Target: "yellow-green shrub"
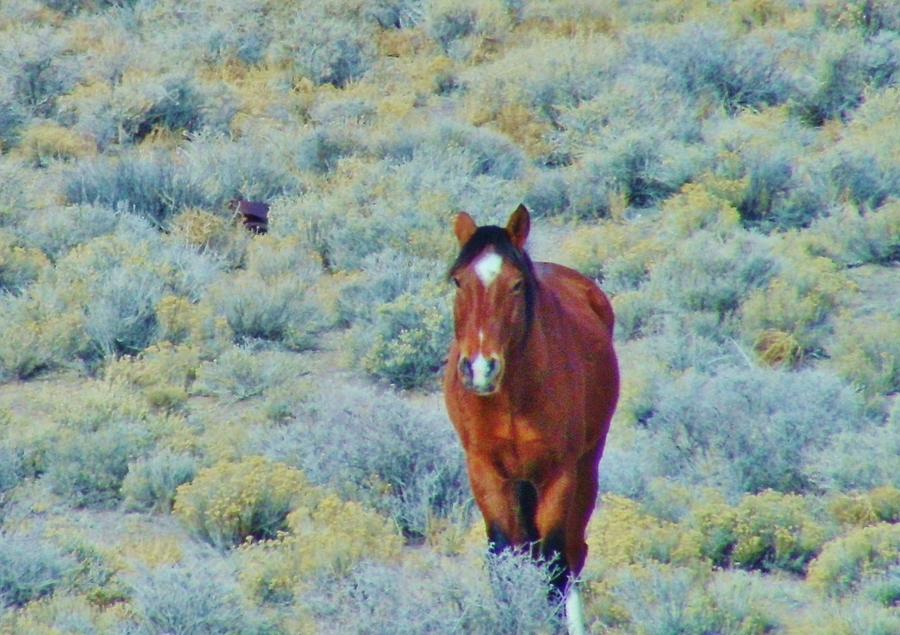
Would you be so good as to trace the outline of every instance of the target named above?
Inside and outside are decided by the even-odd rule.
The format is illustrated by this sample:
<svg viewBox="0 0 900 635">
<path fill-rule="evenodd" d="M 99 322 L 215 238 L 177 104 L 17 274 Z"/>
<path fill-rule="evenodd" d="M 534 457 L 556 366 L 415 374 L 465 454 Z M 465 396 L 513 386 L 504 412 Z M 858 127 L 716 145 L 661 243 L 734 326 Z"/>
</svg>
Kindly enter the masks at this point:
<svg viewBox="0 0 900 635">
<path fill-rule="evenodd" d="M 680 192 L 666 200 L 662 206 L 662 219 L 663 225 L 673 238 L 682 239 L 701 229 L 706 229 L 718 236 L 728 235 L 740 226 L 740 214 L 734 205 L 726 199 L 711 192 L 703 184 L 689 183 L 682 187 Z"/>
<path fill-rule="evenodd" d="M 854 288 L 839 271 L 837 265 L 829 259 L 800 254 L 790 259 L 782 273 L 771 280 L 766 288 L 753 291 L 741 307 L 744 331 L 748 338 L 756 343 L 758 350 L 763 343 L 770 341 L 766 334 L 775 331 L 787 334 L 794 338 L 804 353 L 820 350 L 823 344 L 823 325 L 838 304 L 840 297 Z M 788 240 L 784 249 L 791 248 Z"/>
<path fill-rule="evenodd" d="M 866 526 L 883 522 L 900 523 L 900 489 L 890 485 L 886 485 L 872 490 L 864 494 L 850 495 L 842 495 L 831 502 L 828 507 L 830 514 L 842 524 L 854 526 Z"/>
<path fill-rule="evenodd" d="M 96 145 L 86 137 L 71 129 L 60 125 L 54 122 L 43 122 L 32 126 L 25 130 L 20 141 L 19 149 L 27 159 L 37 166 L 44 166 L 52 159 L 75 160 L 96 154 Z"/>
<path fill-rule="evenodd" d="M 900 336 L 900 319 L 887 313 L 877 313 L 859 320 L 853 320 L 848 316 L 839 316 L 835 325 L 835 344 L 831 351 L 832 361 L 839 375 L 856 385 L 869 398 L 900 392 Z"/>
<path fill-rule="evenodd" d="M 290 598 L 297 588 L 307 586 L 318 578 L 345 575 L 358 562 L 364 559 L 384 560 L 397 557 L 404 542 L 395 525 L 388 520 L 354 502 L 345 502 L 333 495 L 317 489 L 303 505 L 287 515 L 287 530 L 271 540 L 241 546 L 244 564 L 242 578 L 256 596 L 267 600 Z"/>
<path fill-rule="evenodd" d="M 197 349 L 184 345 L 173 345 L 168 342 L 162 342 L 147 349 L 137 356 L 125 356 L 108 364 L 106 370 L 106 377 L 114 381 L 119 380 L 125 381 L 141 391 L 148 405 L 159 410 L 172 410 L 184 404 L 188 396 L 188 390 L 196 377 L 197 370 L 200 366 L 200 355 Z"/>
<path fill-rule="evenodd" d="M 587 275 L 599 278 L 605 289 L 612 284 L 617 290 L 634 286 L 646 277 L 655 263 L 664 256 L 666 249 L 664 244 L 648 235 L 646 226 L 638 223 L 621 223 L 610 221 L 577 229 L 564 241 L 560 250 L 563 262 Z"/>
<path fill-rule="evenodd" d="M 41 271 L 49 267 L 49 260 L 41 250 L 18 245 L 14 236 L 5 231 L 0 231 L 0 291 L 9 290 L 16 292 L 30 283 L 36 280 Z"/>
<path fill-rule="evenodd" d="M 220 548 L 232 547 L 249 538 L 265 539 L 274 538 L 284 527 L 288 513 L 309 496 L 310 488 L 304 475 L 297 470 L 261 457 L 249 457 L 237 463 L 221 462 L 214 466 L 200 471 L 194 480 L 177 488 L 173 513 L 191 530 L 210 543 Z"/>
<path fill-rule="evenodd" d="M 653 560 L 664 563 L 674 562 L 687 563 L 700 560 L 700 536 L 699 532 L 654 517 L 642 511 L 639 503 L 621 496 L 609 494 L 603 497 L 601 505 L 589 527 L 586 540 L 589 549 L 588 574 L 597 575 L 618 567 Z"/>
<path fill-rule="evenodd" d="M 760 569 L 764 571 L 779 569 L 796 572 L 802 571 L 808 561 L 816 555 L 826 539 L 825 531 L 810 514 L 802 496 L 767 491 L 759 494 L 745 496 L 734 508 L 720 500 L 713 500 L 694 509 L 687 524 L 699 530 L 701 537 L 701 553 L 718 566 L 732 565 L 744 569 Z"/>
<path fill-rule="evenodd" d="M 810 563 L 807 579 L 812 586 L 828 594 L 841 595 L 850 591 L 864 579 L 884 573 L 891 567 L 895 567 L 900 560 L 900 524 L 881 523 L 876 525 L 856 529 L 825 544 L 819 556 Z"/>
</svg>

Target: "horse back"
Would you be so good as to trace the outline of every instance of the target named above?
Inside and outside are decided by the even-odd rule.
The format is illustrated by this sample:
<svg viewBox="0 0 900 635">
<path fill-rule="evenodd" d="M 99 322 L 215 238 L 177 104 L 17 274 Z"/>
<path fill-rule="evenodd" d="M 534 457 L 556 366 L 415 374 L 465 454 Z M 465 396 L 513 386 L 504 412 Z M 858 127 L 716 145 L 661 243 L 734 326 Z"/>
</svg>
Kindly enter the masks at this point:
<svg viewBox="0 0 900 635">
<path fill-rule="evenodd" d="M 565 312 L 585 328 L 600 327 L 605 331 L 610 347 L 614 328 L 614 313 L 610 302 L 597 283 L 573 269 L 553 263 L 535 262 L 537 276 L 542 286 L 553 290 Z"/>
</svg>

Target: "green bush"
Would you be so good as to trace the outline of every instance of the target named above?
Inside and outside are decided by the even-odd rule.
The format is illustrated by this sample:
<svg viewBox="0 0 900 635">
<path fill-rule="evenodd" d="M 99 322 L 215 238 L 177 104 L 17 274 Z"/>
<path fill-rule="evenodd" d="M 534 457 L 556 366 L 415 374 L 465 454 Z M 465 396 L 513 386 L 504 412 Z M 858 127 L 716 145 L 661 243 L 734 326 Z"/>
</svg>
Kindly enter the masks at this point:
<svg viewBox="0 0 900 635">
<path fill-rule="evenodd" d="M 119 216 L 111 209 L 89 205 L 70 205 L 66 206 L 50 206 L 28 215 L 17 226 L 18 233 L 23 242 L 40 250 L 52 261 L 57 261 L 73 248 L 100 236 L 113 233 L 119 222 Z"/>
<path fill-rule="evenodd" d="M 287 30 L 292 36 L 274 46 L 273 57 L 276 61 L 289 64 L 294 76 L 307 78 L 318 84 L 329 84 L 341 88 L 362 77 L 374 63 L 375 51 L 372 25 L 328 10 L 327 3 L 312 3 L 304 12 L 293 15 Z"/>
<path fill-rule="evenodd" d="M 712 377 L 692 370 L 660 389 L 654 412 L 645 425 L 654 435 L 653 450 L 657 455 L 664 474 L 688 481 L 715 485 L 729 492 L 758 492 L 768 488 L 789 492 L 802 492 L 811 487 L 805 468 L 806 457 L 828 445 L 832 435 L 845 430 L 847 425 L 864 428 L 865 420 L 861 399 L 836 377 L 826 372 L 808 370 L 795 373 L 758 369 L 722 368 Z"/>
<path fill-rule="evenodd" d="M 135 213 L 156 226 L 163 227 L 178 212 L 191 207 L 203 206 L 205 199 L 201 184 L 180 166 L 175 164 L 169 155 L 158 150 L 152 152 L 133 150 L 114 158 L 104 156 L 93 160 L 80 162 L 68 179 L 64 190 L 69 203 L 98 205 Z"/>
<path fill-rule="evenodd" d="M 561 609 L 547 603 L 549 571 L 525 556 L 507 552 L 498 556 L 489 557 L 487 568 L 471 558 L 441 558 L 431 555 L 401 564 L 362 563 L 344 580 L 302 597 L 301 601 L 309 607 L 321 632 L 358 634 L 384 632 L 411 635 L 418 633 L 445 633 L 449 635 L 487 635 L 495 633 L 533 633 L 554 632 L 562 626 Z"/>
<path fill-rule="evenodd" d="M 900 556 L 900 525 L 896 524 L 881 523 L 876 525 L 856 529 L 827 543 L 815 560 L 810 563 L 807 579 L 814 587 L 830 595 L 841 596 L 852 591 L 867 578 L 886 573 L 891 567 L 895 566 Z"/>
<path fill-rule="evenodd" d="M 81 430 L 63 430 L 55 440 L 47 455 L 48 466 L 45 476 L 53 491 L 79 507 L 111 507 L 122 499 L 122 485 L 129 469 L 129 464 L 148 450 L 151 444 L 148 432 L 141 423 L 114 423 L 87 435 Z"/>
<path fill-rule="evenodd" d="M 287 515 L 287 530 L 275 539 L 241 546 L 242 579 L 257 597 L 271 601 L 282 601 L 317 584 L 348 575 L 360 561 L 383 561 L 395 559 L 400 553 L 403 541 L 395 525 L 377 514 L 367 510 L 356 502 L 343 502 L 335 496 L 322 492 L 316 501 L 312 495 L 301 507 Z"/>
<path fill-rule="evenodd" d="M 236 463 L 221 462 L 212 467 L 201 470 L 193 481 L 180 485 L 176 491 L 174 514 L 193 532 L 209 543 L 221 549 L 232 547 L 249 538 L 272 539 L 285 528 L 287 515 L 308 497 L 312 491 L 303 474 L 297 470 L 259 457 L 251 457 Z"/>
<path fill-rule="evenodd" d="M 55 548 L 35 536 L 27 536 L 0 532 L 0 606 L 4 609 L 21 607 L 34 600 L 53 594 L 57 589 L 65 584 L 67 576 L 73 572 L 75 563 Z"/>
<path fill-rule="evenodd" d="M 900 489 L 891 485 L 886 485 L 862 494 L 852 495 L 841 495 L 829 503 L 829 513 L 844 525 L 859 526 L 866 526 L 881 522 L 895 523 L 900 522 Z"/>
<path fill-rule="evenodd" d="M 900 419 L 893 419 L 881 425 L 869 425 L 854 431 L 841 432 L 833 436 L 825 447 L 809 453 L 805 470 L 810 480 L 826 490 L 842 492 L 857 490 L 866 490 L 885 485 L 900 487 L 900 425 Z"/>
<path fill-rule="evenodd" d="M 213 362 L 207 362 L 199 367 L 194 390 L 201 394 L 212 395 L 227 403 L 248 399 L 262 394 L 306 373 L 305 367 L 294 354 L 262 351 L 236 347 L 226 351 Z"/>
<path fill-rule="evenodd" d="M 856 387 L 868 398 L 890 395 L 900 392 L 900 338 L 895 336 L 900 329 L 900 317 L 895 317 L 885 313 L 878 313 L 859 320 L 838 320 L 835 329 L 835 343 L 831 350 L 832 362 L 837 372 Z"/>
<path fill-rule="evenodd" d="M 429 537 L 448 522 L 467 515 L 470 497 L 462 453 L 455 434 L 445 417 L 431 410 L 412 406 L 394 394 L 378 392 L 370 388 L 348 388 L 336 391 L 323 390 L 300 408 L 296 418 L 267 436 L 260 450 L 276 460 L 296 465 L 315 483 L 336 491 L 344 498 L 358 501 L 391 518 L 408 537 Z"/>
<path fill-rule="evenodd" d="M 423 387 L 433 385 L 446 356 L 452 334 L 452 319 L 448 308 L 450 301 L 450 291 L 444 284 L 435 283 L 424 286 L 417 294 L 406 293 L 377 309 L 370 322 L 357 326 L 354 332 L 352 345 L 363 367 L 370 375 L 403 389 Z"/>
<path fill-rule="evenodd" d="M 159 633 L 239 633 L 249 635 L 261 635 L 274 632 L 272 625 L 256 611 L 246 605 L 234 579 L 234 574 L 222 565 L 197 560 L 171 565 L 164 565 L 152 570 L 140 570 L 131 577 L 133 615 L 130 620 L 129 631 L 142 635 L 153 635 Z"/>
<path fill-rule="evenodd" d="M 162 450 L 142 459 L 130 463 L 121 487 L 125 509 L 169 512 L 172 508 L 178 487 L 193 480 L 198 470 L 196 459 L 190 455 L 173 453 L 169 450 Z"/>
</svg>

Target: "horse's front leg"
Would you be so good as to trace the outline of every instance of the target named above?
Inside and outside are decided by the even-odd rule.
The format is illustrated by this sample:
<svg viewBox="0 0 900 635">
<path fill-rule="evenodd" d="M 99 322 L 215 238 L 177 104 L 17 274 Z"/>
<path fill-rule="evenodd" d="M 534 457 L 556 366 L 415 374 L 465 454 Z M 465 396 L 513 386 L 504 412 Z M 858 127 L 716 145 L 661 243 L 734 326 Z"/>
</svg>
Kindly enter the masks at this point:
<svg viewBox="0 0 900 635">
<path fill-rule="evenodd" d="M 533 521 L 535 500 L 533 495 L 530 511 L 527 497 L 523 500 L 520 482 L 507 478 L 499 472 L 489 458 L 470 453 L 467 457 L 468 468 L 471 485 L 476 502 L 484 518 L 491 552 L 498 553 L 506 549 L 525 546 L 539 539 Z"/>
<path fill-rule="evenodd" d="M 552 568 L 551 582 L 559 599 L 565 599 L 567 627 L 569 635 L 583 635 L 585 631 L 582 603 L 575 580 L 583 565 L 587 549 L 582 531 L 572 531 L 573 498 L 580 493 L 576 471 L 562 471 L 542 483 L 539 489 L 536 523 L 541 540 L 540 547 L 541 554 Z"/>
</svg>

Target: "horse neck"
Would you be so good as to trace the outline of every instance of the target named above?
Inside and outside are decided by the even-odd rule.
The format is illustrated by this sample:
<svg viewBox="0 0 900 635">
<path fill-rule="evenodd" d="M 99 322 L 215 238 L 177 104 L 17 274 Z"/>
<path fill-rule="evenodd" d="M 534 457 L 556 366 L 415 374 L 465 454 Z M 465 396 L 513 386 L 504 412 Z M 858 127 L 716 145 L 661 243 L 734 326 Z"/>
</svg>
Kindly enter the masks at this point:
<svg viewBox="0 0 900 635">
<path fill-rule="evenodd" d="M 534 320 L 524 343 L 507 354 L 507 367 L 511 371 L 507 381 L 506 392 L 512 406 L 523 406 L 533 400 L 536 388 L 539 388 L 547 376 L 551 366 L 551 348 L 555 345 L 549 329 L 555 315 L 556 298 L 542 287 L 539 286 L 535 304 Z"/>
</svg>

